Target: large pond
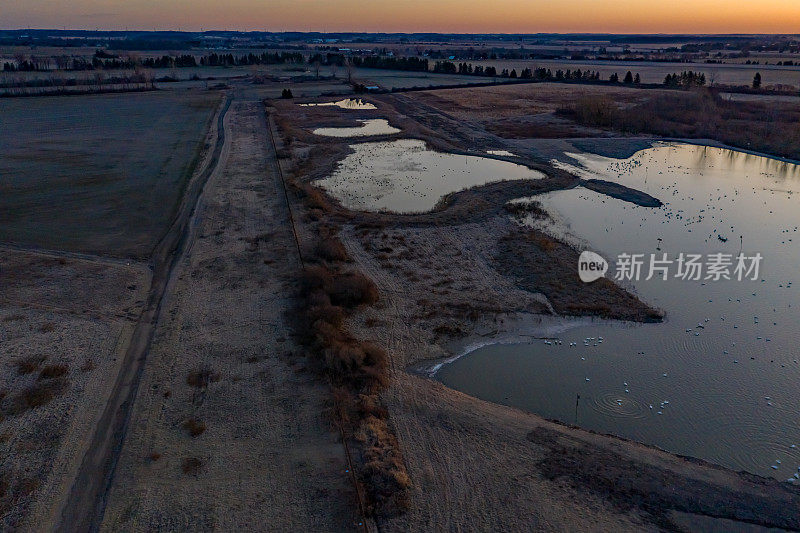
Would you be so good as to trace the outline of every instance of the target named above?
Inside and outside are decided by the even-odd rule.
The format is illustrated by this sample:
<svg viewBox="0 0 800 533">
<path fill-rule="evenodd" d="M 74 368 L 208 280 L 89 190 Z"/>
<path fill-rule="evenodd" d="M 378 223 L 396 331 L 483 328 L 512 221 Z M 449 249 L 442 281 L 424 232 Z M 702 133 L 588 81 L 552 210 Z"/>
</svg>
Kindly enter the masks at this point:
<svg viewBox="0 0 800 533">
<path fill-rule="evenodd" d="M 355 144 L 351 146 L 353 151 L 340 162 L 330 177 L 316 183 L 349 209 L 358 210 L 409 213 L 431 211 L 444 195 L 474 186 L 502 180 L 541 179 L 545 175 L 526 166 L 486 157 L 470 156 L 439 152 L 428 149 L 422 140 L 402 139 L 397 141 Z"/>
<path fill-rule="evenodd" d="M 469 394 L 603 432 L 612 433 L 730 467 L 783 479 L 794 477 L 800 464 L 800 286 L 796 279 L 800 274 L 800 166 L 728 150 L 681 144 L 660 144 L 623 160 L 583 154 L 569 154 L 580 163 L 571 170 L 643 190 L 665 202 L 661 208 L 643 208 L 581 188 L 555 192 L 537 198 L 554 218 L 547 229 L 614 260 L 621 253 L 646 253 L 644 276 L 651 252 L 676 260 L 680 252 L 702 254 L 704 262 L 711 253 L 763 255 L 757 280 L 686 280 L 674 277 L 678 272 L 676 264 L 667 267 L 669 279 L 634 280 L 635 291 L 646 301 L 667 311 L 666 323 L 641 325 L 601 322 L 580 325 L 551 340 L 486 346 L 442 367 L 437 376 L 444 384 Z"/>
</svg>

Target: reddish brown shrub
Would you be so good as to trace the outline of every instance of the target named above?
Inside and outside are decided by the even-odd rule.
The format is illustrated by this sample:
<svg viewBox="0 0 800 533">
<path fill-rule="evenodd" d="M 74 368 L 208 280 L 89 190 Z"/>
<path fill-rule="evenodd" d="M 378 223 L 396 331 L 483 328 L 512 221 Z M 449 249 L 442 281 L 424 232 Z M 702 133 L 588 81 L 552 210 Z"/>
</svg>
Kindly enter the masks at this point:
<svg viewBox="0 0 800 533">
<path fill-rule="evenodd" d="M 67 374 L 69 370 L 68 366 L 64 364 L 57 365 L 48 365 L 43 368 L 40 373 L 37 379 L 40 380 L 53 379 L 61 377 Z"/>
<path fill-rule="evenodd" d="M 35 356 L 16 361 L 17 370 L 18 374 L 23 375 L 29 374 L 38 370 L 41 364 L 46 358 L 43 356 Z"/>
<path fill-rule="evenodd" d="M 336 236 L 330 236 L 320 241 L 316 250 L 316 255 L 320 258 L 329 261 L 350 262 L 351 258 L 343 244 Z"/>
<path fill-rule="evenodd" d="M 359 272 L 345 274 L 334 278 L 327 290 L 332 302 L 336 305 L 340 305 L 347 308 L 354 308 L 360 305 L 371 305 L 377 302 L 379 298 L 379 292 L 374 282 Z"/>
<path fill-rule="evenodd" d="M 186 383 L 193 387 L 202 388 L 208 387 L 209 383 L 220 381 L 220 374 L 207 367 L 204 367 L 196 371 L 190 372 L 186 379 Z"/>
<path fill-rule="evenodd" d="M 188 457 L 183 460 L 182 465 L 182 472 L 187 475 L 197 476 L 202 470 L 204 466 L 204 462 L 200 459 L 195 457 Z"/>
<path fill-rule="evenodd" d="M 205 423 L 195 418 L 187 419 L 183 424 L 183 427 L 188 433 L 191 437 L 196 437 L 202 434 L 206 429 Z"/>
</svg>

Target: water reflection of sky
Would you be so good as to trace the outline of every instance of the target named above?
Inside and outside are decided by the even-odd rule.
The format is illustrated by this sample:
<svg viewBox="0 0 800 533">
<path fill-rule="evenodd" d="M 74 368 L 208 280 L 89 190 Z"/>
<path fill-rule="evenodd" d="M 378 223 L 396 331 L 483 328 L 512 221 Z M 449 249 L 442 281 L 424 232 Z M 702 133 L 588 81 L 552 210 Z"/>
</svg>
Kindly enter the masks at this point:
<svg viewBox="0 0 800 533">
<path fill-rule="evenodd" d="M 373 211 L 388 211 L 405 213 L 424 212 L 433 209 L 443 196 L 463 189 L 496 181 L 514 179 L 542 179 L 544 175 L 523 165 L 486 157 L 468 156 L 439 152 L 428 149 L 422 140 L 402 139 L 393 142 L 363 143 L 351 145 L 353 152 L 341 161 L 331 176 L 316 183 L 350 209 Z"/>
<path fill-rule="evenodd" d="M 562 343 L 489 346 L 442 369 L 440 379 L 453 388 L 573 423 L 577 393 L 581 395 L 577 420 L 586 427 L 620 434 L 679 453 L 696 456 L 731 467 L 785 479 L 797 473 L 800 462 L 800 340 L 799 284 L 800 264 L 800 166 L 734 151 L 680 144 L 661 144 L 623 160 L 585 154 L 572 154 L 586 177 L 599 177 L 645 191 L 665 202 L 661 208 L 643 208 L 581 188 L 556 192 L 537 198 L 558 222 L 548 230 L 589 243 L 589 248 L 611 259 L 620 253 L 694 253 L 763 254 L 760 278 L 754 281 L 689 281 L 674 279 L 635 282 L 635 290 L 643 299 L 667 311 L 667 322 L 657 325 L 576 328 L 561 336 Z"/>
</svg>

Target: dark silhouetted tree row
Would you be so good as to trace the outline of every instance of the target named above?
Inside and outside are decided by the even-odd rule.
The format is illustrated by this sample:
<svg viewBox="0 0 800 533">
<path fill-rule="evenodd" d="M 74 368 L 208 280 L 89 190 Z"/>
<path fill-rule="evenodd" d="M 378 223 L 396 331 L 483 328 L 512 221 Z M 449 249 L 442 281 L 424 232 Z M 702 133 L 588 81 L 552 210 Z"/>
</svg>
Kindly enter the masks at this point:
<svg viewBox="0 0 800 533">
<path fill-rule="evenodd" d="M 668 74 L 665 78 L 663 84 L 669 87 L 681 87 L 685 88 L 706 86 L 706 78 L 704 73 L 689 71 L 685 71 L 680 74 L 675 73 L 673 74 Z"/>
<path fill-rule="evenodd" d="M 415 57 L 400 57 L 372 56 L 360 57 L 356 56 L 351 59 L 353 66 L 367 68 L 388 69 L 408 71 L 414 71 L 427 72 L 429 69 L 429 60 Z"/>
<path fill-rule="evenodd" d="M 169 56 L 165 55 L 159 58 L 147 58 L 141 62 L 142 66 L 149 68 L 169 68 L 192 67 L 198 66 L 196 58 L 192 55 Z"/>
<path fill-rule="evenodd" d="M 234 66 L 257 65 L 286 64 L 284 63 L 302 63 L 304 59 L 303 55 L 299 53 L 280 52 L 270 53 L 255 54 L 251 53 L 237 57 L 232 54 L 218 54 L 214 53 L 200 58 L 200 65 L 205 66 Z"/>
</svg>

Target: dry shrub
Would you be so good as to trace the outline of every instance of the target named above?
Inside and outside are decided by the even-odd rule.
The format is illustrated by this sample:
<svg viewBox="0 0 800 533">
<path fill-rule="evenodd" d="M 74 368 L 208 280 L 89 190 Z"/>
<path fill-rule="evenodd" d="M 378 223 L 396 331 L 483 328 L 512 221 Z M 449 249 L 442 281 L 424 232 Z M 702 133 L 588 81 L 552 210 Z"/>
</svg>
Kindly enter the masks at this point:
<svg viewBox="0 0 800 533">
<path fill-rule="evenodd" d="M 195 457 L 188 457 L 183 460 L 181 468 L 183 473 L 187 475 L 197 476 L 202 470 L 204 466 L 204 462 L 200 459 Z"/>
<path fill-rule="evenodd" d="M 359 272 L 355 272 L 336 277 L 327 289 L 332 302 L 334 304 L 349 308 L 354 308 L 360 305 L 371 305 L 377 302 L 379 298 L 379 293 L 377 288 L 373 281 Z"/>
<path fill-rule="evenodd" d="M 55 330 L 55 324 L 51 322 L 47 322 L 43 324 L 42 324 L 40 328 L 39 329 L 40 332 L 45 333 L 51 332 Z"/>
<path fill-rule="evenodd" d="M 303 199 L 306 206 L 310 209 L 316 209 L 326 213 L 332 211 L 332 207 L 329 201 L 319 189 L 309 185 L 304 185 L 300 187 L 303 192 Z"/>
<path fill-rule="evenodd" d="M 5 400 L 0 411 L 0 416 L 14 416 L 19 415 L 28 410 L 37 408 L 45 405 L 64 392 L 68 385 L 68 381 L 64 378 L 57 378 L 38 381 L 17 394 Z"/>
<path fill-rule="evenodd" d="M 348 262 L 352 261 L 341 240 L 334 236 L 330 236 L 320 241 L 315 252 L 317 256 L 328 261 Z"/>
<path fill-rule="evenodd" d="M 59 378 L 67 374 L 69 370 L 68 366 L 64 364 L 59 364 L 57 365 L 48 365 L 43 368 L 40 373 L 37 379 L 42 380 Z"/>
<path fill-rule="evenodd" d="M 306 316 L 312 325 L 319 321 L 326 323 L 338 328 L 342 325 L 345 317 L 345 313 L 343 308 L 339 306 L 335 306 L 331 304 L 329 298 L 322 292 L 320 299 L 324 298 L 327 302 L 322 302 L 317 305 L 310 305 L 306 310 Z"/>
<path fill-rule="evenodd" d="M 206 388 L 211 383 L 220 381 L 220 374 L 207 367 L 203 367 L 195 371 L 190 372 L 186 379 L 187 385 L 197 388 Z"/>
<path fill-rule="evenodd" d="M 30 495 L 39 488 L 40 484 L 39 480 L 35 478 L 20 475 L 7 470 L 0 470 L 0 517 L 5 516 L 8 511 Z"/>
<path fill-rule="evenodd" d="M 378 289 L 370 279 L 359 272 L 335 273 L 323 266 L 315 265 L 307 268 L 304 275 L 303 283 L 304 293 L 309 294 L 321 290 L 328 296 L 332 304 L 353 310 L 360 305 L 370 305 L 376 303 L 379 297 Z"/>
<path fill-rule="evenodd" d="M 410 503 L 410 493 L 411 482 L 407 473 L 397 439 L 384 419 L 369 415 L 363 419 L 355 437 L 363 445 L 365 463 L 360 474 L 361 480 L 368 489 L 369 505 L 371 512 L 385 517 L 390 517 L 401 513 L 407 509 Z"/>
<path fill-rule="evenodd" d="M 36 356 L 23 359 L 16 362 L 17 370 L 18 374 L 22 375 L 26 375 L 34 372 L 38 370 L 41 364 L 46 358 L 43 356 Z"/>
<path fill-rule="evenodd" d="M 617 106 L 611 98 L 601 95 L 594 95 L 580 97 L 572 106 L 561 107 L 556 110 L 557 114 L 573 118 L 581 124 L 599 127 L 608 127 L 613 125 L 617 111 Z"/>
<path fill-rule="evenodd" d="M 148 455 L 148 459 L 152 462 L 155 462 L 159 460 L 162 456 L 160 453 L 156 452 L 152 452 Z"/>
<path fill-rule="evenodd" d="M 386 424 L 388 413 L 378 393 L 389 385 L 389 358 L 386 352 L 374 344 L 356 339 L 345 329 L 345 317 L 360 306 L 373 304 L 379 300 L 379 292 L 373 281 L 358 271 L 343 270 L 339 264 L 352 261 L 343 244 L 337 236 L 338 228 L 321 222 L 317 227 L 320 237 L 315 247 L 315 259 L 323 263 L 305 267 L 301 285 L 303 299 L 300 328 L 301 337 L 317 367 L 330 379 L 334 403 L 335 421 L 348 441 L 354 429 L 358 429 L 361 456 L 366 462 L 360 469 L 358 483 L 364 486 L 368 499 L 366 511 L 371 514 L 386 516 L 397 514 L 407 507 L 410 482 L 399 449 L 398 441 Z M 304 201 L 308 211 L 319 213 L 311 218 L 320 219 L 322 214 L 331 209 L 327 199 L 317 190 L 309 186 L 297 186 L 305 193 Z"/>
<path fill-rule="evenodd" d="M 200 435 L 206 430 L 206 426 L 204 422 L 199 420 L 195 418 L 190 418 L 183 423 L 183 427 L 188 433 L 192 438 L 196 437 Z"/>
</svg>

